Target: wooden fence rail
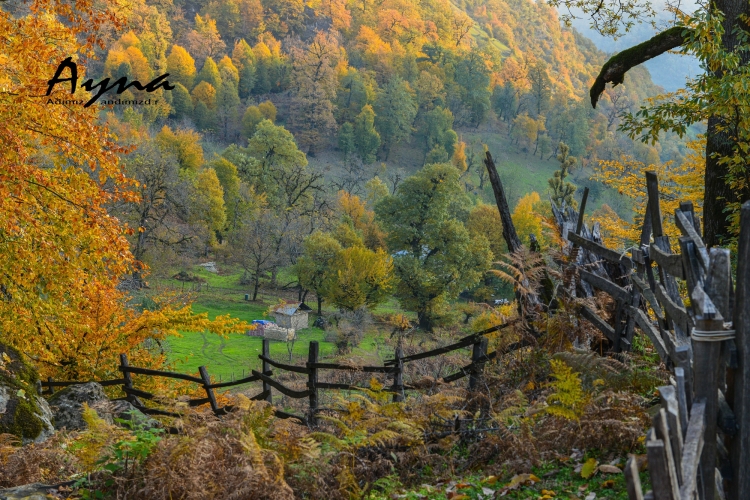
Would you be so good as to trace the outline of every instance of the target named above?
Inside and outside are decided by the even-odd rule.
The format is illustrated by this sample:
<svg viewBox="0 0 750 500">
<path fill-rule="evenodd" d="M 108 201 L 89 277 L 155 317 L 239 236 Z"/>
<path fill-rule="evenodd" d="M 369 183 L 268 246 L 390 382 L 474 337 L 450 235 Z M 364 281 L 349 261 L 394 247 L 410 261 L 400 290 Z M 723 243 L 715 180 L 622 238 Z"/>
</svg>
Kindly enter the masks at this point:
<svg viewBox="0 0 750 500">
<path fill-rule="evenodd" d="M 588 189 L 584 190 L 580 213 L 567 206 L 551 208 L 568 246 L 570 264 L 564 273 L 567 293 L 579 297 L 593 297 L 595 289 L 611 295 L 614 306 L 606 315 L 582 305 L 580 316 L 604 334 L 613 352 L 631 351 L 636 328 L 649 338 L 660 358 L 673 373 L 674 385 L 660 388 L 662 405 L 645 440 L 653 490 L 644 494 L 632 459 L 625 469 L 630 500 L 718 499 L 750 500 L 750 201 L 742 205 L 735 291 L 728 249 L 706 248 L 700 236 L 700 224 L 691 203 L 681 203 L 673 217 L 681 236 L 674 247 L 664 232 L 657 176 L 651 172 L 646 173 L 648 200 L 639 245 L 628 249 L 630 256 L 605 247 L 597 223 L 590 230 L 583 221 Z M 268 339 L 263 340 L 262 371 L 232 382 L 212 383 L 205 367 L 200 367 L 200 377 L 128 366 L 127 356 L 121 355 L 121 379 L 99 382 L 105 385 L 121 385 L 128 400 L 145 413 L 171 415 L 175 413 L 144 406 L 140 399 L 153 400 L 153 395 L 133 387 L 133 375 L 173 378 L 199 384 L 207 395 L 187 402 L 193 406 L 207 404 L 219 415 L 232 409 L 219 407 L 213 390 L 256 381 L 262 382 L 262 391 L 252 399 L 271 401 L 273 389 L 290 398 L 308 398 L 309 406 L 306 417 L 276 410 L 278 418 L 293 418 L 306 425 L 317 424 L 320 390 L 361 390 L 360 386 L 320 381 L 321 370 L 377 372 L 392 377 L 393 401 L 403 401 L 405 391 L 413 389 L 403 382 L 405 364 L 471 347 L 471 362 L 453 374 L 442 377 L 442 382 L 453 382 L 469 376 L 468 388 L 475 390 L 480 386 L 484 365 L 502 354 L 529 345 L 521 341 L 500 352 L 487 352 L 486 334 L 507 328 L 519 320 L 471 334 L 447 346 L 407 356 L 398 347 L 392 360 L 385 361 L 383 366 L 356 366 L 320 362 L 318 342 L 311 342 L 305 366 L 280 363 L 270 358 Z M 273 377 L 272 368 L 308 376 L 305 390 L 292 389 Z M 56 382 L 50 379 L 41 383 L 44 392 L 81 382 Z M 690 300 L 683 301 L 680 282 Z"/>
<path fill-rule="evenodd" d="M 674 222 L 681 234 L 675 245 L 665 236 L 659 197 L 658 179 L 654 173 L 646 172 L 648 200 L 639 246 L 629 249 L 629 258 L 604 246 L 598 234 L 598 224 L 590 231 L 583 222 L 585 203 L 579 214 L 568 207 L 552 208 L 565 237 L 572 245 L 569 249 L 573 262 L 570 273 L 578 279 L 571 289 L 580 296 L 591 296 L 594 289 L 607 293 L 615 303 L 610 319 L 605 319 L 592 309 L 582 305 L 580 314 L 610 340 L 612 351 L 631 350 L 635 326 L 648 337 L 662 360 L 674 373 L 674 386 L 660 387 L 662 406 L 647 436 L 646 445 L 653 492 L 642 492 L 634 460 L 629 460 L 626 470 L 629 499 L 634 500 L 715 499 L 750 500 L 750 201 L 742 207 L 737 273 L 737 291 L 733 286 L 729 250 L 716 248 L 707 249 L 700 236 L 700 224 L 691 203 L 683 202 L 674 214 Z M 686 303 L 680 295 L 680 281 L 689 299 Z"/>
<path fill-rule="evenodd" d="M 393 393 L 393 401 L 404 401 L 405 391 L 414 389 L 403 382 L 405 363 L 437 356 L 464 348 L 472 347 L 471 362 L 455 373 L 441 378 L 444 383 L 457 381 L 469 375 L 469 389 L 476 390 L 481 380 L 485 363 L 498 357 L 498 352 L 487 353 L 487 340 L 485 335 L 508 327 L 518 322 L 512 321 L 467 336 L 450 345 L 405 357 L 400 346 L 396 348 L 394 360 L 385 360 L 384 366 L 357 366 L 319 361 L 319 346 L 317 341 L 310 341 L 307 363 L 303 366 L 282 363 L 270 358 L 270 340 L 263 339 L 262 353 L 258 356 L 262 363 L 262 372 L 251 370 L 252 375 L 228 382 L 212 382 L 206 366 L 199 367 L 200 377 L 184 374 L 131 366 L 126 355 L 121 353 L 119 369 L 124 376 L 119 379 L 96 381 L 105 386 L 121 386 L 127 400 L 142 412 L 152 415 L 178 416 L 178 413 L 144 405 L 142 400 L 153 401 L 157 399 L 154 394 L 134 387 L 133 375 L 177 379 L 197 384 L 205 391 L 206 397 L 188 399 L 185 403 L 191 407 L 209 404 L 213 412 L 218 415 L 226 414 L 232 408 L 218 406 L 214 389 L 227 388 L 258 381 L 262 383 L 262 391 L 251 399 L 272 402 L 273 390 L 293 399 L 309 398 L 309 408 L 306 417 L 276 410 L 276 416 L 280 418 L 293 418 L 305 425 L 317 425 L 317 416 L 321 409 L 319 405 L 319 390 L 365 390 L 369 388 L 348 384 L 332 383 L 319 381 L 320 370 L 374 373 L 381 373 L 392 377 L 393 383 L 386 391 Z M 284 371 L 307 375 L 307 390 L 295 390 L 274 379 L 271 367 Z M 55 389 L 85 383 L 85 381 L 55 381 L 50 378 L 40 383 L 40 394 L 53 394 Z M 527 346 L 526 342 L 520 342 L 507 347 L 506 352 Z"/>
</svg>

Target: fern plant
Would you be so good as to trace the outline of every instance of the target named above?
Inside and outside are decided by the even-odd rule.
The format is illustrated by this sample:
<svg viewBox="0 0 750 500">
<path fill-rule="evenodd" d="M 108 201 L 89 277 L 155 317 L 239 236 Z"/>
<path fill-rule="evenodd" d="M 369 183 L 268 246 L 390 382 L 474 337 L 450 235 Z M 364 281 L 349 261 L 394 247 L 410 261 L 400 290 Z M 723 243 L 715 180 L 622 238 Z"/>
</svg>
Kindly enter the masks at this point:
<svg viewBox="0 0 750 500">
<path fill-rule="evenodd" d="M 548 405 L 545 410 L 546 413 L 563 418 L 568 420 L 579 421 L 584 412 L 586 406 L 590 400 L 590 396 L 583 390 L 581 380 L 578 373 L 574 372 L 573 369 L 564 362 L 553 358 L 550 362 L 552 373 L 554 380 L 548 384 L 553 391 L 547 398 Z"/>
<path fill-rule="evenodd" d="M 423 428 L 410 419 L 402 403 L 389 402 L 390 393 L 383 390 L 383 386 L 374 377 L 370 382 L 370 389 L 364 389 L 362 394 L 353 395 L 349 399 L 337 398 L 340 416 L 320 415 L 321 419 L 331 424 L 336 432 L 312 432 L 309 436 L 338 450 L 351 452 L 359 448 L 372 446 L 377 447 L 398 444 L 411 446 L 423 443 Z"/>
</svg>

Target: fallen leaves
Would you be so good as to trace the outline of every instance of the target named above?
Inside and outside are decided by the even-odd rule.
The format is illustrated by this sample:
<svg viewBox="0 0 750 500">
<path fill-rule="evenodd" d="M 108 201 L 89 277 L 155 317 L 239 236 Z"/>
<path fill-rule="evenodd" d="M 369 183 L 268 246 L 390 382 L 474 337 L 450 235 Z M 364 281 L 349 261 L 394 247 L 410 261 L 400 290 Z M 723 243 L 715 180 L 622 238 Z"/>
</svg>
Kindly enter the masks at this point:
<svg viewBox="0 0 750 500">
<path fill-rule="evenodd" d="M 580 474 L 582 478 L 587 479 L 591 478 L 597 471 L 598 461 L 593 458 L 589 458 L 583 465 L 581 469 Z"/>
<path fill-rule="evenodd" d="M 602 472 L 602 473 L 611 474 L 617 474 L 622 473 L 621 469 L 615 466 L 606 464 L 601 464 L 603 465 L 599 465 L 598 470 Z"/>
</svg>

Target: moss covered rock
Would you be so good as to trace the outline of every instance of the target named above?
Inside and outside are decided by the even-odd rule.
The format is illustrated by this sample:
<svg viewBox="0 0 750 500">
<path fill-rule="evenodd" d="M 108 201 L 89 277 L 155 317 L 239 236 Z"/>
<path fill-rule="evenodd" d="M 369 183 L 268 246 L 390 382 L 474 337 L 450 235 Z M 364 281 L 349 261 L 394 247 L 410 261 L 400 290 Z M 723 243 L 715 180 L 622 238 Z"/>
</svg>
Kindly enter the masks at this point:
<svg viewBox="0 0 750 500">
<path fill-rule="evenodd" d="M 37 386 L 38 376 L 35 370 L 28 364 L 24 362 L 19 352 L 0 342 L 0 434 L 5 433 L 12 434 L 21 438 L 24 443 L 45 441 L 55 431 L 52 422 L 52 414 L 46 401 L 37 394 Z"/>
</svg>

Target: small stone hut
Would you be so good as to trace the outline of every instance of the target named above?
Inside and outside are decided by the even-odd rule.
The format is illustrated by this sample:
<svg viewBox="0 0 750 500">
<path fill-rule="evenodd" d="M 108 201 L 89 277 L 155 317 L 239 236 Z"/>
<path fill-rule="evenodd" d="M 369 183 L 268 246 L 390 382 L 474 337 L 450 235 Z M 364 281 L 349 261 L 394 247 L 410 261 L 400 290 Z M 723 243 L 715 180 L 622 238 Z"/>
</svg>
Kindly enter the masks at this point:
<svg viewBox="0 0 750 500">
<path fill-rule="evenodd" d="M 298 330 L 303 329 L 308 327 L 308 314 L 312 309 L 303 302 L 299 302 L 297 303 L 288 303 L 278 306 L 272 313 L 275 318 L 276 324 L 280 327 Z"/>
</svg>

